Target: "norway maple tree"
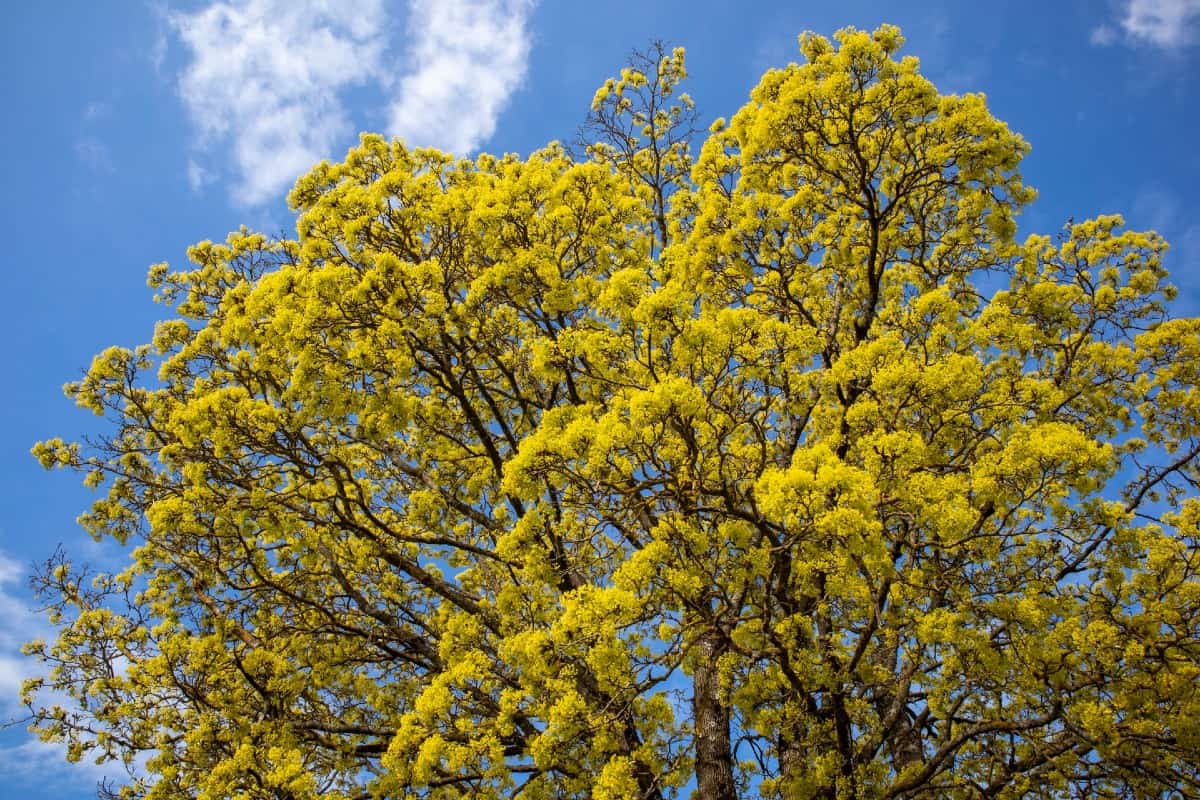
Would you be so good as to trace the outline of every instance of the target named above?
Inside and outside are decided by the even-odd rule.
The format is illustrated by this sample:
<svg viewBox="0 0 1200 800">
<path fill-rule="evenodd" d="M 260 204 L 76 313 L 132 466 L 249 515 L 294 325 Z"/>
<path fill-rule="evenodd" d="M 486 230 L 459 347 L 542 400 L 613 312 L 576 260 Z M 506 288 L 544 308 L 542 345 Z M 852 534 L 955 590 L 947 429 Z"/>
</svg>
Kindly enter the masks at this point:
<svg viewBox="0 0 1200 800">
<path fill-rule="evenodd" d="M 129 545 L 133 557 L 123 574 L 90 576 L 60 556 L 39 576 L 59 637 L 28 648 L 48 666 L 25 690 L 37 731 L 68 744 L 70 756 L 142 762 L 121 796 L 153 798 L 642 798 L 1013 798 L 1198 796 L 1200 782 L 1200 320 L 1169 317 L 1163 239 L 1106 216 L 1017 242 L 1013 217 L 1034 197 L 1017 172 L 1028 145 L 989 113 L 982 95 L 939 95 L 892 27 L 800 38 L 805 63 L 767 72 L 740 112 L 712 126 L 693 160 L 682 51 L 653 50 L 596 93 L 581 154 L 553 145 L 531 155 L 463 159 L 366 135 L 341 164 L 320 163 L 292 191 L 298 236 L 281 242 L 245 230 L 190 249 L 191 269 L 151 268 L 150 282 L 179 317 L 160 323 L 147 347 L 105 350 L 67 394 L 112 421 L 108 436 L 83 447 L 53 439 L 34 448 L 45 465 L 78 468 L 102 494 L 81 522 L 94 535 Z"/>
</svg>

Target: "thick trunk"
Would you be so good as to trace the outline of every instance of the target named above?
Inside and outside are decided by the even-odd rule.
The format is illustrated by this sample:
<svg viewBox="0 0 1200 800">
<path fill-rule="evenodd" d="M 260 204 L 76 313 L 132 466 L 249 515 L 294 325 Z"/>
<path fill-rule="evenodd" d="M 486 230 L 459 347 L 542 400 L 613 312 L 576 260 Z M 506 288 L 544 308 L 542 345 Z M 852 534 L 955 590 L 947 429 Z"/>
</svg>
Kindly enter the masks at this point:
<svg viewBox="0 0 1200 800">
<path fill-rule="evenodd" d="M 718 660 L 727 649 L 727 641 L 717 629 L 702 633 L 698 646 L 698 657 L 694 675 L 693 715 L 695 730 L 697 800 L 737 800 L 734 781 L 729 708 L 721 696 L 717 664 Z"/>
<path fill-rule="evenodd" d="M 799 745 L 785 732 L 780 739 L 779 762 L 779 770 L 783 783 L 785 797 L 790 791 L 793 784 L 798 784 L 804 767 L 806 763 Z"/>
<path fill-rule="evenodd" d="M 907 708 L 914 666 L 910 664 L 902 668 L 898 666 L 898 647 L 894 642 L 880 646 L 871 659 L 878 666 L 895 673 L 895 680 L 886 688 L 879 690 L 874 699 L 880 722 L 884 726 L 882 746 L 886 749 L 895 773 L 900 775 L 909 765 L 924 761 L 924 750 L 921 731 L 914 727 L 914 718 Z"/>
</svg>

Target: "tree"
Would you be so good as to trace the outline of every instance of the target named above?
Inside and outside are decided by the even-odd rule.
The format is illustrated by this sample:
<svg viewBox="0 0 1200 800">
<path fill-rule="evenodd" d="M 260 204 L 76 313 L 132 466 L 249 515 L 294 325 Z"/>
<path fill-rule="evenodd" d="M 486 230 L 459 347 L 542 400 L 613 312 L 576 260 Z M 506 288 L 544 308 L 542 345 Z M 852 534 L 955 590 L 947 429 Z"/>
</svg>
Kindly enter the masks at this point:
<svg viewBox="0 0 1200 800">
<path fill-rule="evenodd" d="M 982 95 L 939 95 L 891 26 L 800 37 L 805 63 L 767 72 L 743 109 L 712 126 L 693 165 L 682 51 L 652 50 L 596 93 L 583 156 L 554 145 L 528 156 L 464 160 L 366 135 L 341 164 L 319 163 L 292 191 L 298 237 L 275 241 L 246 230 L 190 249 L 191 270 L 152 267 L 149 281 L 180 318 L 159 323 L 150 346 L 105 350 L 67 394 L 112 422 L 109 436 L 85 446 L 53 440 L 34 447 L 44 465 L 74 467 L 103 492 L 81 522 L 94 535 L 129 544 L 133 560 L 122 574 L 91 576 L 58 555 L 39 578 L 60 635 L 28 648 L 49 670 L 25 689 L 36 729 L 79 756 L 148 761 L 121 796 L 153 798 L 675 798 L 875 798 L 1162 797 L 1200 794 L 1200 320 L 1170 318 L 1162 239 L 1109 215 L 1016 242 L 1014 217 L 1034 196 L 1016 171 L 1028 145 L 988 112 Z M 41 691 L 65 693 L 74 703 L 46 707 Z"/>
</svg>

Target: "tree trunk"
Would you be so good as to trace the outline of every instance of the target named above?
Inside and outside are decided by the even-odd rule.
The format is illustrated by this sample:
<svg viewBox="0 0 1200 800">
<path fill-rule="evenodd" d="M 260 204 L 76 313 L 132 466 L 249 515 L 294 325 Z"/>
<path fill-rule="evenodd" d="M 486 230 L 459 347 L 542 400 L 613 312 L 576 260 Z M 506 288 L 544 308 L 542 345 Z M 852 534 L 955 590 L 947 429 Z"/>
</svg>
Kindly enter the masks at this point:
<svg viewBox="0 0 1200 800">
<path fill-rule="evenodd" d="M 708 630 L 701 635 L 694 675 L 693 712 L 695 732 L 697 800 L 737 800 L 733 775 L 733 761 L 730 728 L 730 710 L 721 696 L 717 666 L 718 660 L 727 649 L 727 642 L 719 630 Z"/>
<path fill-rule="evenodd" d="M 803 769 L 806 763 L 800 748 L 787 731 L 781 733 L 779 749 L 779 772 L 785 797 L 791 789 L 792 785 L 798 783 Z"/>
</svg>

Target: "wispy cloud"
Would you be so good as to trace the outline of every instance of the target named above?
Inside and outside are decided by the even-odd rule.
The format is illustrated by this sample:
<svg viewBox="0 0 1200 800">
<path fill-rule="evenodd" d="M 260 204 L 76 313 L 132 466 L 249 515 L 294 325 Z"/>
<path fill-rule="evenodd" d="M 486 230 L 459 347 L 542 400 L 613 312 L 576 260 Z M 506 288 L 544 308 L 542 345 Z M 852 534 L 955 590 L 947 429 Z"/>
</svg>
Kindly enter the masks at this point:
<svg viewBox="0 0 1200 800">
<path fill-rule="evenodd" d="M 4 774 L 10 786 L 21 786 L 38 792 L 27 796 L 52 796 L 69 791 L 72 795 L 92 788 L 106 780 L 119 785 L 129 780 L 130 774 L 122 765 L 112 762 L 98 764 L 86 756 L 74 765 L 66 761 L 66 745 L 61 743 L 49 743 L 31 738 L 22 743 L 0 748 L 0 773 Z"/>
<path fill-rule="evenodd" d="M 198 193 L 202 191 L 204 187 L 216 180 L 216 176 L 209 170 L 193 159 L 189 159 L 187 167 L 187 177 L 189 185 L 193 192 Z"/>
<path fill-rule="evenodd" d="M 474 150 L 494 132 L 498 116 L 524 76 L 530 44 L 526 23 L 533 5 L 532 0 L 411 0 L 408 26 L 411 43 L 410 62 L 414 68 L 399 81 L 396 101 L 390 106 L 388 131 L 414 144 L 437 146 L 461 154 Z"/>
<path fill-rule="evenodd" d="M 1179 199 L 1175 194 L 1157 184 L 1148 184 L 1141 187 L 1134 198 L 1128 220 L 1134 227 L 1145 226 L 1165 234 L 1174 229 L 1181 217 L 1181 208 Z"/>
<path fill-rule="evenodd" d="M 1113 44 L 1117 39 L 1119 35 L 1118 30 L 1114 27 L 1108 24 L 1102 24 L 1092 29 L 1089 39 L 1092 44 L 1100 46 L 1107 46 Z"/>
<path fill-rule="evenodd" d="M 19 653 L 23 644 L 36 638 L 51 639 L 55 632 L 45 618 L 33 608 L 19 588 L 29 570 L 0 550 L 0 724 L 23 717 L 25 710 L 18 701 L 22 682 L 41 673 L 41 664 Z M 66 745 L 62 743 L 47 743 L 30 736 L 23 741 L 0 746 L 0 771 L 11 785 L 36 788 L 38 796 L 51 796 L 60 790 L 89 788 L 106 779 L 119 783 L 128 779 L 129 773 L 122 764 L 111 762 L 98 765 L 86 757 L 74 765 L 66 761 Z M 42 700 L 69 705 L 71 701 L 63 695 L 51 693 Z M 134 767 L 135 771 L 141 770 L 144 757 Z"/>
<path fill-rule="evenodd" d="M 166 59 L 169 43 L 169 35 L 171 28 L 170 13 L 165 4 L 165 0 L 148 0 L 147 5 L 154 22 L 154 36 L 144 53 L 146 59 L 156 76 L 161 74 L 163 65 Z"/>
<path fill-rule="evenodd" d="M 115 169 L 109 149 L 105 144 L 95 137 L 89 135 L 77 138 L 74 144 L 74 149 L 77 157 L 92 170 L 99 173 L 113 173 Z"/>
<path fill-rule="evenodd" d="M 231 194 L 241 205 L 260 205 L 279 196 L 295 179 L 317 161 L 352 143 L 353 123 L 343 101 L 346 90 L 365 85 L 379 90 L 389 122 L 387 132 L 416 144 L 437 146 L 462 153 L 475 149 L 493 133 L 499 115 L 524 73 L 529 47 L 526 25 L 534 0 L 409 0 L 405 51 L 388 52 L 395 31 L 382 0 L 358 0 L 352 10 L 336 0 L 218 0 L 196 12 L 169 14 L 169 25 L 193 56 L 179 77 L 179 91 L 198 134 L 198 145 L 202 150 L 227 149 L 237 178 Z M 188 169 L 192 184 L 201 173 Z"/>
<path fill-rule="evenodd" d="M 1200 0 L 1126 0 L 1121 4 L 1122 15 L 1117 24 L 1127 40 L 1133 43 L 1150 45 L 1169 50 L 1183 47 L 1200 41 Z M 1105 23 L 1093 29 L 1090 37 L 1093 44 L 1108 45 L 1118 41 L 1118 30 L 1113 25 Z"/>
<path fill-rule="evenodd" d="M 1133 199 L 1129 219 L 1130 225 L 1135 228 L 1148 227 L 1165 236 L 1172 246 L 1167 258 L 1167 264 L 1180 279 L 1192 282 L 1192 277 L 1200 263 L 1200 222 L 1196 222 L 1196 209 L 1173 192 L 1159 184 L 1149 184 L 1140 188 Z"/>
<path fill-rule="evenodd" d="M 5 553 L 0 552 L 0 721 L 6 720 L 19 710 L 18 695 L 22 682 L 36 674 L 38 664 L 20 653 L 20 649 L 26 641 L 48 634 L 48 625 L 16 591 L 28 571 Z"/>
<path fill-rule="evenodd" d="M 276 195 L 305 169 L 331 152 L 335 143 L 346 136 L 351 126 L 337 95 L 345 88 L 365 81 L 378 74 L 384 42 L 385 14 L 381 0 L 359 0 L 352 11 L 331 0 L 245 0 L 241 2 L 216 2 L 193 14 L 171 14 L 171 26 L 195 56 L 180 78 L 179 90 L 204 145 L 229 144 L 240 182 L 234 189 L 235 197 L 249 205 L 260 204 Z"/>
<path fill-rule="evenodd" d="M 111 151 L 106 143 L 95 132 L 98 127 L 103 128 L 102 122 L 113 114 L 113 104 L 102 100 L 96 100 L 86 104 L 80 112 L 80 123 L 77 128 L 73 147 L 76 157 L 93 172 L 102 174 L 115 172 L 115 167 Z"/>
</svg>

